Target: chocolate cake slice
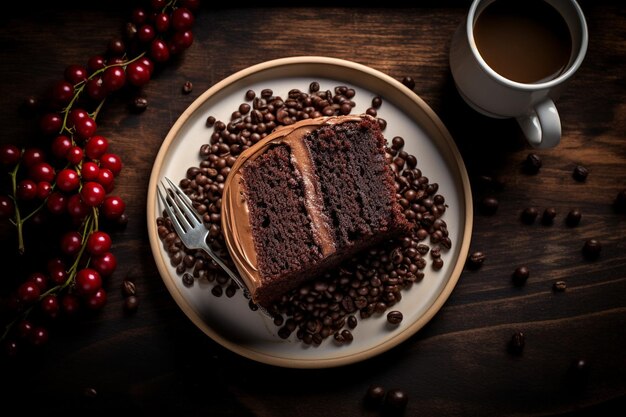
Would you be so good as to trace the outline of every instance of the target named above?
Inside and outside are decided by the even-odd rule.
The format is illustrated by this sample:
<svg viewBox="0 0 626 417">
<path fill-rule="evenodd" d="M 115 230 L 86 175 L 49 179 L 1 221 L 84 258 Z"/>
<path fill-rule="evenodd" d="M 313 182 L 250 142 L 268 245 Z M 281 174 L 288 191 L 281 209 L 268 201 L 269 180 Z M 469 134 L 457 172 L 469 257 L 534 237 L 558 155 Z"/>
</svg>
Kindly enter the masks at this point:
<svg viewBox="0 0 626 417">
<path fill-rule="evenodd" d="M 226 182 L 223 195 L 222 220 L 226 244 L 239 272 L 248 285 L 254 302 L 267 306 L 291 289 L 335 266 L 366 248 L 409 231 L 411 227 L 396 199 L 394 175 L 385 158 L 385 139 L 376 120 L 368 115 L 325 117 L 306 120 L 280 128 L 240 155 Z"/>
</svg>

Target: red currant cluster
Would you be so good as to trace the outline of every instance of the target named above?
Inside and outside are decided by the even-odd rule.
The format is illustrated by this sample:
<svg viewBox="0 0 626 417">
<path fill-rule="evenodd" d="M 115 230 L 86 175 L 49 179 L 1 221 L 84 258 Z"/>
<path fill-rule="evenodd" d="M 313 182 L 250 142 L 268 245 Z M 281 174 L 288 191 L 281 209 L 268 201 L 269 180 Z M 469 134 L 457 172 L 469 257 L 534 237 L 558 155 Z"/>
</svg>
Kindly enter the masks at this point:
<svg viewBox="0 0 626 417">
<path fill-rule="evenodd" d="M 194 22 L 194 13 L 199 7 L 199 0 L 153 0 L 134 9 L 122 35 L 111 40 L 103 54 L 91 56 L 84 65 L 72 64 L 65 68 L 63 78 L 52 84 L 44 99 L 30 97 L 24 107 L 38 119 L 40 135 L 46 145 L 21 148 L 12 144 L 0 144 L 0 164 L 6 172 L 0 186 L 0 221 L 7 221 L 15 227 L 18 253 L 22 256 L 26 253 L 27 223 L 41 224 L 50 218 L 55 225 L 63 224 L 61 229 L 46 234 L 46 239 L 56 244 L 56 252 L 45 263 L 13 280 L 11 289 L 0 288 L 0 323 L 5 327 L 0 336 L 9 354 L 17 354 L 20 345 L 41 345 L 47 341 L 49 324 L 60 317 L 69 317 L 82 309 L 99 310 L 106 304 L 107 294 L 104 284 L 117 268 L 117 260 L 111 250 L 112 236 L 102 228 L 106 225 L 124 225 L 127 221 L 124 199 L 113 194 L 115 180 L 123 166 L 120 156 L 110 150 L 108 138 L 97 133 L 96 119 L 107 97 L 123 88 L 136 89 L 146 84 L 152 77 L 156 66 L 161 65 L 189 47 L 193 41 L 191 29 Z"/>
</svg>

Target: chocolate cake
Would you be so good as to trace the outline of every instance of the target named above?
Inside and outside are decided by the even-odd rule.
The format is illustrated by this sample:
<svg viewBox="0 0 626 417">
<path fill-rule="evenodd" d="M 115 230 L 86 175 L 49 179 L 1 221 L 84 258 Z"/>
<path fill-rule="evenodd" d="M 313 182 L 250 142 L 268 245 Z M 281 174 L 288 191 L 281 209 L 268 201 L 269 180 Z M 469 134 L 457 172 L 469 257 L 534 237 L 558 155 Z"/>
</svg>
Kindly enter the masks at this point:
<svg viewBox="0 0 626 417">
<path fill-rule="evenodd" d="M 291 125 L 279 128 L 240 155 L 232 169 L 224 188 L 222 206 L 222 223 L 226 244 L 238 271 L 247 284 L 254 302 L 267 306 L 291 289 L 348 259 L 363 249 L 408 232 L 411 227 L 396 199 L 394 175 L 385 158 L 385 139 L 375 118 L 365 115 L 352 115 L 306 119 Z"/>
</svg>

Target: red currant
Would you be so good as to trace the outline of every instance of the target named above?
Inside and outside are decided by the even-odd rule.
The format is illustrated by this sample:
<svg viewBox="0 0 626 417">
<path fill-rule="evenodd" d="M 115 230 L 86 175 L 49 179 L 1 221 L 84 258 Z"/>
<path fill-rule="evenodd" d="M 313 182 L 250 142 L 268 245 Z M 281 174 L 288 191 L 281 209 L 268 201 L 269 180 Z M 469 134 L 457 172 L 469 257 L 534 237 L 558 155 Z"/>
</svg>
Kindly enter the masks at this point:
<svg viewBox="0 0 626 417">
<path fill-rule="evenodd" d="M 154 39 L 150 45 L 150 55 L 153 60 L 161 63 L 166 61 L 170 59 L 170 54 L 169 49 L 167 45 L 163 40 L 159 39 Z"/>
<path fill-rule="evenodd" d="M 67 211 L 72 218 L 77 219 L 82 219 L 90 212 L 90 208 L 82 199 L 80 194 L 73 194 L 68 198 L 66 206 Z"/>
<path fill-rule="evenodd" d="M 88 59 L 87 66 L 88 72 L 91 74 L 95 73 L 94 72 L 103 68 L 106 66 L 106 61 L 104 57 L 100 55 L 94 55 Z"/>
<path fill-rule="evenodd" d="M 108 219 L 113 220 L 118 219 L 125 211 L 126 205 L 122 198 L 115 196 L 106 196 L 103 202 L 102 209 L 103 215 Z"/>
<path fill-rule="evenodd" d="M 99 171 L 97 181 L 99 183 L 104 187 L 108 194 L 114 187 L 114 175 L 110 169 L 106 168 L 101 168 Z"/>
<path fill-rule="evenodd" d="M 46 202 L 46 206 L 49 212 L 56 215 L 60 215 L 66 211 L 67 201 L 65 195 L 57 191 L 53 191 L 48 197 Z"/>
<path fill-rule="evenodd" d="M 45 162 L 40 162 L 29 168 L 29 177 L 37 182 L 41 181 L 45 181 L 50 183 L 54 181 L 56 174 L 54 168 L 49 164 Z"/>
<path fill-rule="evenodd" d="M 94 162 L 88 161 L 82 164 L 81 171 L 80 173 L 83 180 L 86 181 L 97 181 L 100 169 L 98 165 Z"/>
<path fill-rule="evenodd" d="M 139 62 L 147 69 L 151 76 L 154 71 L 154 65 L 153 61 L 149 58 L 145 56 L 144 56 L 137 61 L 138 62 Z"/>
<path fill-rule="evenodd" d="M 30 341 L 33 346 L 40 346 L 45 344 L 48 340 L 49 336 L 48 331 L 43 327 L 39 326 L 34 328 L 30 336 Z"/>
<path fill-rule="evenodd" d="M 74 125 L 76 133 L 83 139 L 87 139 L 91 137 L 95 132 L 97 128 L 97 123 L 90 117 L 88 116 L 81 119 L 76 120 Z"/>
<path fill-rule="evenodd" d="M 39 288 L 41 292 L 44 292 L 47 288 L 47 283 L 48 279 L 44 273 L 40 272 L 36 272 L 32 273 L 28 276 L 27 281 L 30 281 L 35 283 Z"/>
<path fill-rule="evenodd" d="M 15 206 L 13 200 L 9 197 L 4 195 L 0 195 L 0 219 L 12 217 L 15 211 Z"/>
<path fill-rule="evenodd" d="M 193 42 L 193 33 L 190 31 L 180 31 L 182 32 L 177 32 L 172 36 L 172 40 L 170 46 L 170 52 L 176 54 L 180 53 L 191 46 Z"/>
<path fill-rule="evenodd" d="M 95 135 L 88 140 L 85 145 L 85 153 L 88 158 L 96 160 L 101 158 L 108 150 L 108 140 L 103 136 L 99 135 Z"/>
<path fill-rule="evenodd" d="M 102 287 L 102 281 L 100 273 L 94 269 L 90 268 L 85 268 L 78 271 L 75 278 L 75 286 L 76 290 L 80 295 L 85 296 L 93 294 Z"/>
<path fill-rule="evenodd" d="M 112 92 L 118 90 L 124 86 L 126 81 L 126 74 L 123 68 L 118 66 L 114 66 L 107 69 L 105 71 L 102 78 L 104 87 L 107 91 Z"/>
<path fill-rule="evenodd" d="M 88 96 L 93 100 L 98 102 L 102 100 L 106 97 L 108 93 L 106 89 L 103 84 L 103 81 L 101 77 L 95 77 L 88 80 L 86 85 L 85 90 Z"/>
<path fill-rule="evenodd" d="M 123 165 L 120 156 L 116 154 L 110 153 L 105 153 L 100 159 L 100 167 L 109 169 L 116 177 L 121 171 Z"/>
<path fill-rule="evenodd" d="M 41 181 L 37 183 L 37 194 L 36 198 L 41 199 L 39 200 L 44 200 L 49 197 L 52 192 L 52 186 L 49 182 L 45 181 Z"/>
<path fill-rule="evenodd" d="M 146 68 L 138 61 L 135 61 L 127 66 L 126 70 L 129 83 L 135 86 L 142 86 L 146 84 L 150 81 L 150 71 Z"/>
<path fill-rule="evenodd" d="M 92 261 L 91 266 L 103 277 L 107 277 L 111 275 L 115 270 L 117 266 L 117 260 L 114 254 L 110 252 L 105 252 L 104 254 L 97 256 L 92 257 Z"/>
<path fill-rule="evenodd" d="M 131 15 L 131 19 L 133 23 L 138 24 L 138 25 L 143 23 L 147 20 L 147 16 L 146 12 L 143 8 L 139 7 L 136 7 L 133 11 Z"/>
<path fill-rule="evenodd" d="M 50 135 L 57 134 L 61 131 L 63 120 L 61 116 L 56 113 L 47 113 L 41 117 L 40 122 L 40 129 L 44 135 Z"/>
<path fill-rule="evenodd" d="M 103 201 L 105 197 L 106 193 L 104 187 L 100 184 L 94 181 L 90 181 L 85 183 L 82 187 L 80 193 L 81 198 L 84 203 L 90 207 L 94 207 L 100 205 Z"/>
<path fill-rule="evenodd" d="M 17 198 L 23 200 L 31 200 L 37 197 L 37 187 L 36 183 L 32 180 L 28 179 L 23 179 L 17 184 L 16 193 Z"/>
<path fill-rule="evenodd" d="M 32 147 L 24 150 L 22 157 L 22 164 L 27 168 L 29 168 L 40 162 L 45 162 L 45 155 L 43 151 L 38 148 Z"/>
<path fill-rule="evenodd" d="M 137 35 L 138 40 L 143 43 L 148 43 L 154 39 L 156 34 L 155 30 L 153 26 L 149 24 L 143 24 L 138 30 Z"/>
<path fill-rule="evenodd" d="M 112 241 L 108 233 L 101 231 L 93 231 L 90 235 L 87 241 L 86 248 L 89 253 L 97 256 L 102 255 L 109 251 L 112 245 Z"/>
<path fill-rule="evenodd" d="M 78 165 L 82 160 L 84 155 L 83 151 L 81 147 L 75 145 L 70 148 L 65 156 L 70 163 L 74 165 Z"/>
<path fill-rule="evenodd" d="M 87 70 L 84 66 L 76 64 L 71 64 L 65 68 L 64 72 L 64 76 L 67 81 L 75 85 L 86 80 L 88 75 Z"/>
<path fill-rule="evenodd" d="M 107 299 L 107 293 L 103 288 L 99 288 L 95 293 L 91 295 L 87 298 L 86 303 L 89 308 L 93 310 L 98 310 L 104 307 L 106 303 Z"/>
<path fill-rule="evenodd" d="M 66 192 L 70 192 L 75 190 L 79 187 L 80 183 L 80 178 L 78 173 L 74 169 L 68 168 L 64 168 L 57 174 L 56 179 L 57 187 L 62 191 Z"/>
<path fill-rule="evenodd" d="M 27 338 L 31 335 L 33 330 L 33 326 L 32 322 L 26 319 L 21 319 L 16 325 L 16 334 L 18 338 L 23 339 Z"/>
<path fill-rule="evenodd" d="M 178 7 L 172 14 L 172 25 L 175 31 L 186 31 L 190 30 L 194 23 L 195 18 L 191 11 L 185 7 Z"/>
<path fill-rule="evenodd" d="M 21 150 L 16 146 L 12 144 L 2 144 L 0 147 L 0 161 L 3 165 L 12 166 L 18 163 L 21 156 Z"/>
<path fill-rule="evenodd" d="M 69 293 L 63 295 L 60 302 L 63 313 L 70 316 L 75 314 L 80 308 L 80 303 L 79 299 L 76 295 Z"/>
<path fill-rule="evenodd" d="M 26 281 L 19 286 L 17 296 L 18 294 L 18 299 L 22 302 L 26 304 L 30 304 L 38 300 L 41 293 L 39 288 L 35 282 Z"/>
<path fill-rule="evenodd" d="M 41 309 L 47 316 L 51 318 L 55 318 L 58 316 L 60 309 L 60 304 L 58 299 L 56 295 L 52 294 L 47 294 L 41 301 Z"/>
<path fill-rule="evenodd" d="M 64 135 L 59 135 L 51 142 L 51 150 L 53 155 L 58 158 L 64 158 L 69 150 L 72 146 L 72 142 L 70 138 Z"/>
<path fill-rule="evenodd" d="M 64 234 L 61 239 L 60 246 L 61 251 L 65 254 L 71 256 L 75 255 L 80 251 L 82 244 L 82 236 L 79 232 L 75 231 L 69 231 Z"/>
<path fill-rule="evenodd" d="M 161 12 L 156 15 L 154 19 L 154 24 L 157 31 L 162 33 L 167 31 L 169 29 L 170 25 L 170 16 L 165 13 Z"/>
<path fill-rule="evenodd" d="M 74 89 L 73 84 L 65 80 L 59 80 L 51 87 L 50 95 L 53 101 L 60 107 L 62 107 L 66 105 L 70 102 L 74 95 Z"/>
</svg>

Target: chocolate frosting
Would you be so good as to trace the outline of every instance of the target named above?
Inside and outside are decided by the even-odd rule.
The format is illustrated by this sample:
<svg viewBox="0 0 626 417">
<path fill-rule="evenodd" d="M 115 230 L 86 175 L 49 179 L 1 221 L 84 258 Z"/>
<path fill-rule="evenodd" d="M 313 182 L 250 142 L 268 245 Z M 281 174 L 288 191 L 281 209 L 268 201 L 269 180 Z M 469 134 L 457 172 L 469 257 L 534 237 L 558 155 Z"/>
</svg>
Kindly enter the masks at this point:
<svg viewBox="0 0 626 417">
<path fill-rule="evenodd" d="M 324 125 L 329 125 L 352 121 L 357 121 L 366 116 L 349 115 L 347 116 L 333 116 L 302 120 L 291 125 L 279 127 L 260 141 L 242 153 L 235 162 L 225 183 L 222 199 L 222 228 L 227 247 L 240 275 L 246 284 L 253 298 L 256 291 L 262 284 L 261 278 L 257 265 L 257 254 L 252 233 L 248 207 L 243 186 L 241 168 L 249 161 L 253 160 L 265 152 L 273 144 L 287 144 L 291 150 L 291 160 L 295 169 L 299 171 L 303 180 L 305 204 L 308 214 L 311 219 L 313 235 L 325 258 L 335 252 L 335 246 L 330 229 L 328 220 L 322 210 L 323 200 L 319 187 L 313 177 L 313 168 L 309 150 L 302 139 L 307 134 Z"/>
</svg>

